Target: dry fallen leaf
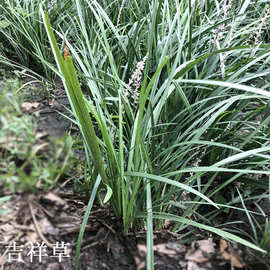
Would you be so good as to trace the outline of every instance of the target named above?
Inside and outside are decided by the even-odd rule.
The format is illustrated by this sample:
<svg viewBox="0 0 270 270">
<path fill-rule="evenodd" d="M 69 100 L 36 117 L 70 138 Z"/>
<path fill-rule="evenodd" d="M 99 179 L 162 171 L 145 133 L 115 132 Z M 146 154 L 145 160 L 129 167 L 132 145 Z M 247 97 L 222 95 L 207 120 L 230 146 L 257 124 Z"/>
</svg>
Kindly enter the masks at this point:
<svg viewBox="0 0 270 270">
<path fill-rule="evenodd" d="M 37 132 L 36 134 L 36 138 L 39 139 L 43 138 L 44 137 L 48 136 L 48 133 L 46 132 Z"/>
<path fill-rule="evenodd" d="M 204 264 L 203 265 L 195 263 L 196 262 L 190 261 L 189 261 L 187 265 L 187 270 L 204 270 L 215 269 L 211 263 L 212 262 L 207 262 Z"/>
<path fill-rule="evenodd" d="M 139 257 L 135 256 L 134 258 L 137 268 L 137 270 L 140 270 L 145 269 L 146 264 L 144 260 L 143 262 Z"/>
<path fill-rule="evenodd" d="M 167 243 L 167 248 L 173 250 L 175 250 L 178 254 L 182 253 L 186 253 L 186 247 L 178 242 L 176 241 L 171 241 Z"/>
<path fill-rule="evenodd" d="M 45 202 L 45 203 L 54 205 L 58 207 L 63 207 L 67 205 L 67 202 L 55 194 L 51 192 L 50 192 L 46 194 L 41 196 L 41 201 Z"/>
<path fill-rule="evenodd" d="M 39 105 L 41 103 L 36 102 L 30 103 L 32 102 L 23 102 L 21 105 L 22 109 L 24 109 L 26 111 L 30 111 L 32 109 L 36 109 Z"/>
<path fill-rule="evenodd" d="M 169 255 L 176 255 L 176 251 L 171 249 L 169 249 L 167 248 L 167 244 L 165 243 L 161 244 L 159 244 L 154 246 L 154 251 L 164 254 Z"/>
<path fill-rule="evenodd" d="M 39 224 L 41 229 L 44 234 L 48 234 L 53 235 L 55 236 L 59 234 L 59 229 L 52 225 L 52 223 L 45 217 L 40 220 L 39 219 Z"/>
<path fill-rule="evenodd" d="M 146 245 L 140 244 L 138 244 L 137 246 L 138 252 L 139 250 L 140 255 L 144 255 L 148 252 L 147 251 Z"/>
<path fill-rule="evenodd" d="M 239 257 L 237 253 L 231 246 L 228 242 L 222 239 L 220 241 L 220 252 L 223 258 L 226 260 L 230 261 L 233 266 L 239 268 L 243 268 L 245 265 L 242 261 L 240 257 Z"/>
<path fill-rule="evenodd" d="M 48 105 L 52 107 L 58 107 L 60 104 L 54 99 L 52 99 L 50 100 Z"/>
<path fill-rule="evenodd" d="M 166 243 L 160 244 L 154 246 L 154 251 L 173 257 L 174 257 L 178 254 L 185 252 L 185 247 L 176 242 L 170 242 Z"/>
<path fill-rule="evenodd" d="M 201 263 L 208 261 L 211 256 L 215 253 L 215 243 L 214 243 L 212 238 L 210 238 L 206 240 L 194 241 L 192 243 L 192 247 L 187 253 L 185 257 L 188 261 L 191 261 Z"/>
</svg>

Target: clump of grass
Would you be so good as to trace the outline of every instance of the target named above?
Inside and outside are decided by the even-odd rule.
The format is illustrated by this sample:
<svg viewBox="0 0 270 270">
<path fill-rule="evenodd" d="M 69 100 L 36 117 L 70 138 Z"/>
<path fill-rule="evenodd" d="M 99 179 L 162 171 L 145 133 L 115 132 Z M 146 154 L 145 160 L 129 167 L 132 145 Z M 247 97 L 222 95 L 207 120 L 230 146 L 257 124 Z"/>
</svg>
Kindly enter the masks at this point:
<svg viewBox="0 0 270 270">
<path fill-rule="evenodd" d="M 7 1 L 0 1 L 0 63 L 10 67 L 22 70 L 26 70 L 30 74 L 35 74 L 36 77 L 45 78 L 52 80 L 54 77 L 53 67 L 48 65 L 53 56 L 50 51 L 46 39 L 46 32 L 40 25 L 41 18 L 38 7 L 40 1 L 31 1 L 9 0 Z M 55 1 L 54 3 L 51 1 L 46 1 L 45 5 L 50 9 L 50 15 L 55 24 L 59 29 L 68 27 L 65 23 L 65 17 L 72 16 L 72 6 L 69 1 Z"/>
<path fill-rule="evenodd" d="M 234 186 L 239 182 L 252 184 L 257 187 L 262 184 L 266 188 L 265 182 L 269 174 L 269 140 L 265 133 L 269 115 L 260 113 L 268 105 L 269 93 L 265 90 L 269 83 L 263 86 L 254 77 L 270 74 L 266 64 L 269 57 L 267 46 L 260 46 L 257 59 L 249 59 L 250 47 L 244 44 L 245 37 L 256 28 L 251 26 L 247 33 L 241 30 L 243 25 L 247 25 L 244 14 L 252 18 L 254 12 L 249 4 L 238 6 L 231 2 L 232 14 L 239 14 L 235 20 L 226 13 L 226 20 L 231 22 L 231 28 L 224 28 L 224 42 L 220 41 L 218 50 L 212 46 L 212 30 L 222 23 L 216 15 L 218 4 L 201 3 L 188 1 L 179 3 L 154 1 L 145 3 L 136 2 L 136 16 L 128 16 L 128 10 L 134 10 L 128 6 L 122 9 L 121 25 L 114 26 L 115 16 L 97 1 L 87 2 L 80 0 L 76 5 L 78 20 L 72 22 L 81 30 L 76 32 L 77 44 L 71 43 L 69 39 L 58 33 L 66 42 L 69 52 L 77 66 L 89 94 L 89 99 L 83 96 L 71 57 L 63 59 L 46 14 L 42 11 L 43 19 L 59 70 L 73 109 L 74 115 L 85 142 L 85 151 L 90 168 L 95 168 L 91 178 L 93 188 L 84 221 L 85 225 L 95 197 L 100 187 L 108 189 L 105 202 L 109 201 L 117 216 L 122 218 L 124 235 L 135 225 L 147 226 L 148 270 L 153 268 L 153 220 L 159 220 L 157 227 L 166 219 L 175 222 L 175 230 L 181 232 L 189 225 L 216 233 L 222 237 L 235 241 L 261 251 L 262 249 L 240 237 L 227 232 L 228 228 L 218 229 L 212 223 L 217 215 L 223 211 L 226 204 L 236 208 L 233 198 L 237 196 L 239 200 L 242 195 L 237 195 Z M 130 84 L 136 78 L 132 75 L 138 62 L 146 55 L 144 69 L 140 68 L 141 83 L 131 91 Z M 182 216 L 175 216 L 171 210 L 187 193 L 188 201 L 180 205 Z M 210 212 L 206 220 L 201 214 L 202 203 L 209 203 L 210 209 L 221 208 Z M 220 55 L 228 51 L 225 67 L 220 71 Z M 127 99 L 132 94 L 138 99 L 138 107 L 134 111 L 134 99 Z M 264 175 L 259 185 L 252 177 L 258 174 Z M 84 228 L 82 227 L 78 242 L 77 259 Z M 221 195 L 229 189 L 233 197 L 226 198 Z M 97 35 L 89 33 L 87 26 L 94 28 Z M 93 132 L 94 125 L 99 129 L 99 133 Z M 253 87 L 245 85 L 252 82 Z M 123 18 L 130 18 L 124 22 Z"/>
<path fill-rule="evenodd" d="M 248 216 L 258 216 L 245 207 L 249 188 L 253 191 L 262 188 L 265 193 L 269 193 L 269 98 L 269 61 L 267 21 L 269 7 L 264 3 L 255 4 L 250 1 L 244 1 L 240 4 L 235 1 L 155 1 L 92 1 L 78 0 L 75 5 L 71 2 L 49 7 L 49 16 L 55 29 L 56 39 L 45 14 L 41 13 L 58 68 L 58 72 L 51 63 L 51 56 L 45 57 L 49 47 L 44 29 L 39 23 L 41 17 L 35 5 L 30 7 L 26 3 L 22 8 L 26 13 L 17 8 L 17 1 L 7 1 L 19 20 L 18 25 L 9 14 L 6 19 L 2 17 L 0 32 L 4 45 L 0 54 L 1 60 L 9 56 L 8 48 L 13 46 L 17 53 L 15 60 L 27 65 L 28 59 L 34 59 L 36 63 L 42 63 L 42 69 L 46 71 L 53 70 L 61 76 L 71 103 L 75 120 L 82 133 L 90 175 L 89 186 L 93 187 L 84 221 L 85 225 L 95 197 L 101 188 L 107 190 L 106 202 L 110 203 L 116 214 L 123 222 L 123 234 L 136 225 L 147 225 L 148 239 L 148 270 L 153 268 L 152 230 L 154 226 L 161 226 L 164 220 L 171 220 L 177 232 L 183 232 L 188 225 L 207 230 L 261 251 L 258 247 L 244 240 L 246 236 L 237 231 L 243 238 L 228 233 L 229 226 L 218 224 L 223 230 L 216 228 L 215 219 L 220 213 L 236 208 Z M 256 222 L 250 217 L 250 226 L 254 236 L 250 241 L 259 246 L 264 243 L 256 233 L 259 228 Z M 135 88 L 130 88 L 132 75 L 137 65 L 146 55 Z M 71 57 L 63 59 L 57 43 L 65 41 Z M 255 46 L 250 47 L 246 42 L 250 35 L 254 37 Z M 38 28 L 39 38 L 33 37 L 32 24 Z M 88 94 L 87 99 L 81 94 L 80 81 Z M 34 45 L 34 54 L 26 50 L 25 44 Z M 210 211 L 203 215 L 203 204 L 208 204 Z M 8 33 L 7 29 L 13 30 L 12 36 L 17 38 L 18 46 Z M 83 227 L 78 241 L 77 256 L 83 233 Z M 18 32 L 22 24 L 28 25 L 22 32 Z M 215 30 L 222 31 L 222 36 L 217 37 Z M 181 216 L 174 215 L 176 206 Z M 73 16 L 56 16 L 69 13 Z M 253 180 L 260 174 L 260 179 Z M 66 9 L 60 14 L 61 8 Z"/>
</svg>

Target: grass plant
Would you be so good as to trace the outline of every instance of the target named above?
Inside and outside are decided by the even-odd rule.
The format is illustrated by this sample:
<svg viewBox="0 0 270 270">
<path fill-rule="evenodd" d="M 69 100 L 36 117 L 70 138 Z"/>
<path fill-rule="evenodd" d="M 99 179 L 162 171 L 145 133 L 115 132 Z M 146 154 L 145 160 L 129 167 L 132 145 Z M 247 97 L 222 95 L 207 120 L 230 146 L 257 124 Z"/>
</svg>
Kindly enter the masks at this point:
<svg viewBox="0 0 270 270">
<path fill-rule="evenodd" d="M 147 227 L 147 269 L 153 269 L 153 228 L 160 228 L 165 220 L 170 220 L 176 232 L 185 232 L 188 225 L 195 228 L 187 236 L 196 232 L 196 228 L 207 230 L 227 239 L 241 243 L 260 251 L 268 246 L 267 232 L 269 226 L 262 210 L 252 211 L 245 204 L 252 192 L 260 192 L 258 202 L 269 195 L 269 118 L 269 35 L 268 28 L 269 6 L 262 1 L 210 1 L 147 0 L 143 1 L 94 1 L 78 0 L 71 4 L 64 5 L 63 16 L 55 18 L 52 14 L 61 14 L 61 8 L 49 9 L 46 5 L 40 7 L 40 14 L 35 5 L 34 12 L 38 18 L 35 22 L 41 34 L 35 44 L 42 44 L 39 50 L 47 52 L 50 45 L 57 65 L 57 70 L 52 63 L 52 58 L 36 53 L 31 55 L 27 50 L 24 57 L 32 57 L 41 62 L 46 75 L 52 70 L 61 77 L 71 104 L 74 118 L 82 134 L 90 175 L 89 184 L 93 188 L 84 222 L 85 226 L 95 195 L 101 204 L 109 202 L 115 213 L 122 221 L 124 235 L 134 226 Z M 223 213 L 230 213 L 237 210 L 246 214 L 253 237 L 248 239 L 239 229 L 234 230 L 230 225 L 215 224 L 215 218 Z M 82 226 L 77 248 L 77 259 L 84 230 Z M 106 189 L 106 200 L 102 202 L 98 192 Z M 25 34 L 16 40 L 22 45 L 27 39 Z M 261 227 L 256 220 L 262 215 L 265 221 Z M 61 50 L 64 46 L 66 53 L 64 59 Z M 27 63 L 26 59 L 20 58 L 20 63 Z M 8 55 L 3 50 L 0 55 Z M 7 35 L 5 42 L 11 39 Z M 41 15 L 44 25 L 40 23 Z M 49 44 L 44 30 L 49 38 Z"/>
</svg>

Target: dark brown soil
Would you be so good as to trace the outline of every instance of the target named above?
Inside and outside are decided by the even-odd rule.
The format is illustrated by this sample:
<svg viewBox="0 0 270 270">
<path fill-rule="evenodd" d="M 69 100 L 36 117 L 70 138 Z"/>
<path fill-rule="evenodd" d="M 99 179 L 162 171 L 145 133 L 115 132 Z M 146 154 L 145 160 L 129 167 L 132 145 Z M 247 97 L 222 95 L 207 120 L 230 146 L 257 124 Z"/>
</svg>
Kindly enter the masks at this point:
<svg viewBox="0 0 270 270">
<path fill-rule="evenodd" d="M 76 196 L 66 191 L 57 193 L 51 192 L 37 195 L 29 194 L 14 194 L 5 207 L 11 210 L 8 214 L 0 217 L 0 229 L 1 233 L 0 240 L 0 265 L 6 270 L 34 269 L 43 270 L 66 269 L 64 270 L 74 269 L 74 262 L 77 239 L 86 205 L 86 198 Z M 84 270 L 119 269 L 145 269 L 146 248 L 145 243 L 145 231 L 137 231 L 124 237 L 119 226 L 119 222 L 108 207 L 102 208 L 95 205 L 89 218 L 82 244 L 79 262 L 79 269 Z M 183 245 L 167 230 L 155 232 L 155 269 L 163 270 L 168 269 L 190 269 L 189 264 L 195 260 L 196 269 L 230 269 L 230 264 L 223 258 L 217 249 L 210 250 L 217 245 L 211 239 L 201 242 L 206 249 L 205 254 L 200 253 L 200 242 L 198 241 L 199 246 L 190 247 Z M 29 252 L 32 248 L 36 252 L 32 260 Z M 57 250 L 62 253 L 61 262 Z M 45 248 L 38 248 L 42 244 Z M 18 262 L 20 257 L 23 262 Z M 207 248 L 210 252 L 207 256 Z M 205 268 L 206 266 L 215 268 Z M 67 249 L 64 251 L 65 245 Z"/>
</svg>

